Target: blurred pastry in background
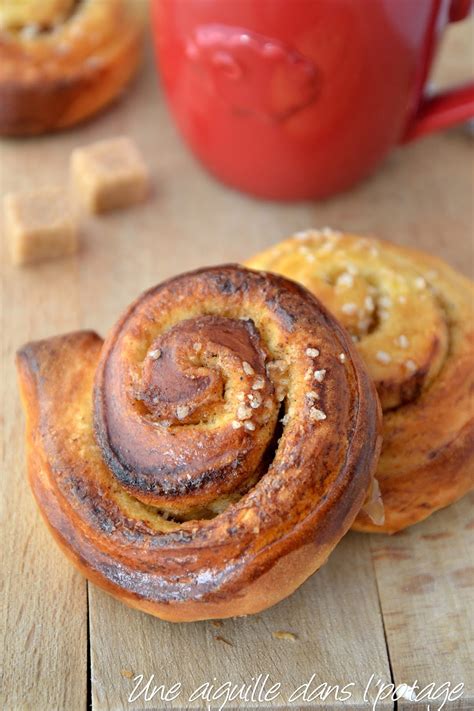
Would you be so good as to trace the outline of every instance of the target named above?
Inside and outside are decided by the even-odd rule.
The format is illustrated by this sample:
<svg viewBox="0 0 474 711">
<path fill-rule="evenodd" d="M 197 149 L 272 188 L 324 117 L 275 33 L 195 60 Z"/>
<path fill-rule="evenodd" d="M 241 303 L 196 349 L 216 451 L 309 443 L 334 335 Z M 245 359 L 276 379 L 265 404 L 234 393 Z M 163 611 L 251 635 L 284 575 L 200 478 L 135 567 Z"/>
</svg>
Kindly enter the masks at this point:
<svg viewBox="0 0 474 711">
<path fill-rule="evenodd" d="M 15 136 L 38 134 L 64 128 L 85 119 L 104 107 L 118 95 L 135 73 L 141 57 L 143 32 L 147 6 L 146 0 L 21 0 L 0 0 L 0 134 Z"/>
</svg>

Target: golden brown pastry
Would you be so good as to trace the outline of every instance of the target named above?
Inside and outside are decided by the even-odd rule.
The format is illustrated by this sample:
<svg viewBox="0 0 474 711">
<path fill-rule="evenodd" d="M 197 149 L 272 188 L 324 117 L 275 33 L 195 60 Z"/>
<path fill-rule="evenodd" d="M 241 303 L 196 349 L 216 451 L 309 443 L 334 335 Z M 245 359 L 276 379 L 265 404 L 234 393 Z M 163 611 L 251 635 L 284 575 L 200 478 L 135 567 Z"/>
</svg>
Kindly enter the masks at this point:
<svg viewBox="0 0 474 711">
<path fill-rule="evenodd" d="M 114 99 L 134 74 L 140 58 L 145 10 L 145 0 L 17 0 L 0 0 L 0 134 L 15 136 L 41 133 L 67 127 L 93 114 Z"/>
<path fill-rule="evenodd" d="M 352 523 L 369 490 L 380 447 L 381 416 L 375 390 L 347 334 L 307 290 L 281 277 L 269 276 L 234 266 L 222 266 L 181 275 L 144 293 L 125 313 L 104 342 L 92 332 L 80 332 L 27 345 L 18 354 L 20 385 L 26 413 L 29 480 L 42 513 L 63 549 L 88 578 L 130 605 L 171 621 L 184 621 L 255 613 L 285 598 L 322 564 Z"/>
<path fill-rule="evenodd" d="M 473 319 L 474 291 L 472 283 L 440 260 L 422 252 L 400 247 L 374 239 L 342 234 L 325 229 L 300 233 L 248 261 L 249 266 L 282 274 L 298 281 L 314 292 L 349 331 L 373 378 L 384 410 L 383 447 L 376 477 L 380 485 L 385 511 L 385 525 L 377 526 L 362 511 L 352 528 L 364 531 L 395 532 L 420 521 L 435 511 L 457 500 L 474 486 L 474 328 Z"/>
</svg>

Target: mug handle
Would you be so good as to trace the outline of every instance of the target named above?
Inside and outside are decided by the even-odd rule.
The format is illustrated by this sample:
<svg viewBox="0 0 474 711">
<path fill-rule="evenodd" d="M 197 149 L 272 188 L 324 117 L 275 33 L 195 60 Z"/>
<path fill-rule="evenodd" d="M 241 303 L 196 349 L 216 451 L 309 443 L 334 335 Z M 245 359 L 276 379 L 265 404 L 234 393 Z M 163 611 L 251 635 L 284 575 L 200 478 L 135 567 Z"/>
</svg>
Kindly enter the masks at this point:
<svg viewBox="0 0 474 711">
<path fill-rule="evenodd" d="M 474 118 L 474 81 L 422 98 L 421 102 L 416 114 L 409 124 L 401 142 L 405 143 L 442 129 L 450 127 L 468 120 Z M 465 19 L 472 10 L 472 0 L 453 0 L 450 7 L 449 20 L 453 22 Z"/>
</svg>

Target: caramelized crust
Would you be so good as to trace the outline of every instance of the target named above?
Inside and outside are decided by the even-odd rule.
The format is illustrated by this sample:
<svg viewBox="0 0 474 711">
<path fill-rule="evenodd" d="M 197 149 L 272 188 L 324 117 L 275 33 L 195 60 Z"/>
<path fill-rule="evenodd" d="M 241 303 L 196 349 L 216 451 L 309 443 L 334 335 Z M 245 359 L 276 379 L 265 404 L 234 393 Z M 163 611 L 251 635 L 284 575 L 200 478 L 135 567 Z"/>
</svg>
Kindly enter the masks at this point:
<svg viewBox="0 0 474 711">
<path fill-rule="evenodd" d="M 185 274 L 146 292 L 129 308 L 104 342 L 94 333 L 80 332 L 26 345 L 18 354 L 19 379 L 26 413 L 29 480 L 41 511 L 58 542 L 87 577 L 130 605 L 175 622 L 255 613 L 283 599 L 320 567 L 352 523 L 369 490 L 380 447 L 380 413 L 375 390 L 345 332 L 309 292 L 283 278 L 228 265 Z"/>
<path fill-rule="evenodd" d="M 327 230 L 303 232 L 250 259 L 247 265 L 260 269 L 267 269 L 297 280 L 319 297 L 351 334 L 375 383 L 384 410 L 383 447 L 377 473 L 385 509 L 385 525 L 377 527 L 362 510 L 353 527 L 365 531 L 395 532 L 423 519 L 435 511 L 457 500 L 474 486 L 474 330 L 473 323 L 474 291 L 472 283 L 440 260 L 421 252 L 362 237 L 337 233 Z"/>
<path fill-rule="evenodd" d="M 0 0 L 0 133 L 13 136 L 36 134 L 63 128 L 83 120 L 103 107 L 117 96 L 134 74 L 140 58 L 145 9 L 144 0 L 76 0 L 76 2 L 51 0 L 41 4 L 31 3 L 34 7 L 8 0 Z"/>
</svg>

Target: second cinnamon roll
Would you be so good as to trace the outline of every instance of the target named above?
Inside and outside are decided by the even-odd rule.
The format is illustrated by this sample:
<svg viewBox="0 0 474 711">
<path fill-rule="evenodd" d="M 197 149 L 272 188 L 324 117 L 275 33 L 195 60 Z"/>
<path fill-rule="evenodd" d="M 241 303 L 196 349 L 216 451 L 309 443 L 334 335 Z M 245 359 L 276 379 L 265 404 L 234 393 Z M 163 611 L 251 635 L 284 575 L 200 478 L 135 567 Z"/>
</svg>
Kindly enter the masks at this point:
<svg viewBox="0 0 474 711">
<path fill-rule="evenodd" d="M 441 260 L 420 251 L 397 246 L 380 240 L 323 229 L 303 232 L 250 259 L 249 266 L 271 270 L 297 280 L 317 295 L 348 330 L 376 385 L 384 412 L 384 443 L 376 477 L 379 482 L 385 509 L 384 525 L 376 525 L 366 513 L 371 510 L 371 502 L 357 517 L 354 527 L 358 530 L 393 533 L 422 520 L 435 511 L 457 500 L 474 487 L 474 291 L 472 283 Z"/>
</svg>

